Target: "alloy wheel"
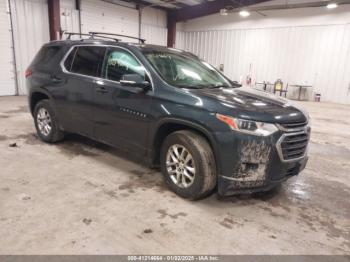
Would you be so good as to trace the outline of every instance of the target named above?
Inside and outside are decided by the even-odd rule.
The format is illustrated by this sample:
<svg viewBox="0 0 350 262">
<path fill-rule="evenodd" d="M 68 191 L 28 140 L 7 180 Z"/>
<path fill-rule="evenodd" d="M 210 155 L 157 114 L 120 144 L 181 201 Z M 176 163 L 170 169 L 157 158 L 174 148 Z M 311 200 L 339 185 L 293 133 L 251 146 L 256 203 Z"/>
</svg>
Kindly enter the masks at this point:
<svg viewBox="0 0 350 262">
<path fill-rule="evenodd" d="M 37 123 L 39 130 L 42 135 L 47 136 L 50 134 L 52 127 L 52 123 L 51 118 L 49 113 L 44 107 L 40 108 L 37 114 Z"/>
<path fill-rule="evenodd" d="M 182 188 L 186 188 L 190 187 L 193 183 L 195 178 L 195 174 L 196 172 L 194 160 L 190 153 L 185 147 L 181 145 L 176 144 L 171 146 L 168 150 L 166 157 L 166 165 L 168 173 L 173 183 Z"/>
</svg>

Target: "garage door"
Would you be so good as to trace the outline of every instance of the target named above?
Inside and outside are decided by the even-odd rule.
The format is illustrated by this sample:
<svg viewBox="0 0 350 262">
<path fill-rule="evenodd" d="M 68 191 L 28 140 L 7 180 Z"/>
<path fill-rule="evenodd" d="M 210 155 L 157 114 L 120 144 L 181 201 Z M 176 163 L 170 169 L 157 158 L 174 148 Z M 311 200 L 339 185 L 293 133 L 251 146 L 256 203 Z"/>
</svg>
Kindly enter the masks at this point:
<svg viewBox="0 0 350 262">
<path fill-rule="evenodd" d="M 14 33 L 15 51 L 16 57 L 17 73 L 19 94 L 26 94 L 25 80 L 24 73 L 26 69 L 41 46 L 45 43 L 49 41 L 49 29 L 47 0 L 10 0 L 11 4 L 12 20 Z"/>
<path fill-rule="evenodd" d="M 98 31 L 107 32 L 132 36 L 138 36 L 139 32 L 138 15 L 138 10 L 117 5 L 101 1 L 98 2 L 93 0 L 83 0 L 81 3 L 81 22 L 82 32 L 86 33 L 90 31 Z M 142 16 L 142 26 L 141 33 L 142 37 L 146 39 L 148 44 L 153 44 L 166 45 L 167 28 L 166 27 L 166 12 L 152 8 L 144 8 Z M 132 42 L 132 40 L 120 38 L 125 41 Z"/>
<path fill-rule="evenodd" d="M 8 13 L 7 0 L 0 0 L 0 34 L 1 38 L 0 45 L 0 55 L 1 59 L 0 68 L 0 96 L 9 95 L 15 95 L 15 86 L 13 58 L 12 45 L 12 39 L 10 30 L 11 26 Z"/>
<path fill-rule="evenodd" d="M 76 2 L 71 0 L 61 0 L 60 3 L 60 11 L 61 15 L 60 20 L 61 18 L 61 28 L 63 31 L 70 32 L 79 32 L 79 12 L 76 8 Z"/>
<path fill-rule="evenodd" d="M 81 22 L 82 32 L 86 33 L 90 31 L 106 32 L 119 34 L 123 34 L 133 36 L 138 36 L 138 11 L 134 9 L 129 8 L 101 1 L 87 0 L 81 1 Z"/>
</svg>

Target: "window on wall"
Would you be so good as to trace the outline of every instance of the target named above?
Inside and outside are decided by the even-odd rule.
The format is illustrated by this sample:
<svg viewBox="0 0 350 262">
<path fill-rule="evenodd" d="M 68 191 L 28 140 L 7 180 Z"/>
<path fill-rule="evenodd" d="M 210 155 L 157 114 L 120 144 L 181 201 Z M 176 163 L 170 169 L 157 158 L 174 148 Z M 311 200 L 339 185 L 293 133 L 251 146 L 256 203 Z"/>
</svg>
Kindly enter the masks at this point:
<svg viewBox="0 0 350 262">
<path fill-rule="evenodd" d="M 105 47 L 91 46 L 79 46 L 75 54 L 74 60 L 71 67 L 71 72 L 84 75 L 91 76 L 100 76 L 101 69 L 103 61 L 105 51 Z"/>
<path fill-rule="evenodd" d="M 144 68 L 135 58 L 135 57 L 128 52 L 124 50 L 116 48 L 110 48 L 107 52 L 105 63 L 103 70 L 103 77 L 110 80 L 117 81 L 122 80 L 124 75 L 132 74 L 136 74 L 140 76 L 144 79 L 145 77 L 145 72 Z"/>
</svg>

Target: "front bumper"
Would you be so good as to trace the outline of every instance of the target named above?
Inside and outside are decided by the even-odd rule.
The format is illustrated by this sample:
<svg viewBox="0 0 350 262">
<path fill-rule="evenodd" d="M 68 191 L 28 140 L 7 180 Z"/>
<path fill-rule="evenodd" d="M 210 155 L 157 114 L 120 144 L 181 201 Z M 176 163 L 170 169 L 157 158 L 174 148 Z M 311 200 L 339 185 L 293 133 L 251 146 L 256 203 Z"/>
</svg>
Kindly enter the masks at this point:
<svg viewBox="0 0 350 262">
<path fill-rule="evenodd" d="M 281 151 L 279 147 L 279 143 L 285 133 L 281 131 L 267 137 L 262 137 L 233 132 L 216 134 L 216 137 L 221 146 L 217 152 L 217 161 L 219 164 L 218 191 L 220 195 L 230 195 L 267 191 L 278 185 L 289 178 L 298 175 L 305 167 L 308 160 L 307 153 L 307 147 L 304 155 L 290 161 L 285 161 L 281 156 Z M 310 129 L 305 130 L 309 138 Z"/>
<path fill-rule="evenodd" d="M 261 192 L 268 191 L 279 185 L 284 181 L 290 178 L 299 174 L 305 167 L 308 161 L 308 157 L 306 157 L 301 160 L 296 161 L 298 162 L 288 164 L 288 166 L 285 171 L 281 170 L 281 173 L 286 175 L 281 176 L 281 178 L 277 179 L 273 179 L 269 178 L 274 174 L 267 175 L 263 181 L 259 180 L 253 181 L 246 181 L 238 180 L 232 177 L 219 176 L 218 181 L 218 191 L 220 195 L 224 196 L 242 194 L 248 194 L 257 192 Z"/>
</svg>

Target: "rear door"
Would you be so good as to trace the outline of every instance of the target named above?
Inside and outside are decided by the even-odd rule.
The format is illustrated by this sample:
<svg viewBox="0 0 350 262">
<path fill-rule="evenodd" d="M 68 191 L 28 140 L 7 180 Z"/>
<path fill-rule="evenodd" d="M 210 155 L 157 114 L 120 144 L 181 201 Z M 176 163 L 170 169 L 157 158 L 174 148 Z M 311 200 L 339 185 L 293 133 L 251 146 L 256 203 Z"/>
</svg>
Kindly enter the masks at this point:
<svg viewBox="0 0 350 262">
<path fill-rule="evenodd" d="M 53 81 L 57 81 L 61 83 L 51 92 L 54 94 L 61 123 L 64 125 L 65 130 L 77 133 L 91 137 L 93 134 L 93 109 L 95 85 L 96 78 L 101 74 L 103 59 L 106 48 L 99 46 L 76 46 L 70 51 L 63 64 L 63 75 L 53 76 Z"/>
<path fill-rule="evenodd" d="M 110 47 L 107 50 L 102 71 L 102 79 L 96 81 L 94 119 L 95 123 L 94 134 L 97 139 L 122 148 L 126 150 L 144 154 L 146 149 L 146 140 L 148 132 L 150 118 L 149 114 L 153 91 L 145 91 L 139 88 L 123 86 L 120 82 L 124 75 L 137 74 L 146 80 L 150 81 L 143 66 L 135 56 L 126 49 L 115 47 Z"/>
</svg>

